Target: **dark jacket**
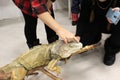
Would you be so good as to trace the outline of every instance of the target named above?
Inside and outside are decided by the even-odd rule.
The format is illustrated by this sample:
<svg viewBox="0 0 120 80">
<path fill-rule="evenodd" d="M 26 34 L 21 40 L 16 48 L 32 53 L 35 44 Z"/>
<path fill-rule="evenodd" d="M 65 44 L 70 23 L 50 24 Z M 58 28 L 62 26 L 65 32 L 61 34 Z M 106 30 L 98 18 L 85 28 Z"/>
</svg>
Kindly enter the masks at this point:
<svg viewBox="0 0 120 80">
<path fill-rule="evenodd" d="M 78 21 L 78 19 L 80 11 L 80 4 L 82 0 L 72 0 L 72 1 L 71 14 L 72 14 L 71 17 L 72 17 L 72 21 Z"/>
</svg>

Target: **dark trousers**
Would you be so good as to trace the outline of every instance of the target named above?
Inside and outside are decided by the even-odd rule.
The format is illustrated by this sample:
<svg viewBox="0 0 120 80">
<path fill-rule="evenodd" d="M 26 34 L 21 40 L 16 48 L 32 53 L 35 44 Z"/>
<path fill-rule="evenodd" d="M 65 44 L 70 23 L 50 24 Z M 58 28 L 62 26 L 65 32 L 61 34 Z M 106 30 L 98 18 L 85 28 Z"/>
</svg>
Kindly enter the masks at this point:
<svg viewBox="0 0 120 80">
<path fill-rule="evenodd" d="M 38 18 L 33 17 L 24 13 L 23 14 L 23 15 L 25 22 L 24 32 L 26 40 L 27 40 L 27 43 L 32 44 L 37 40 L 37 35 L 36 31 L 37 27 L 37 22 Z M 55 32 L 46 25 L 45 24 L 45 28 L 47 37 L 48 43 L 50 43 L 58 39 L 58 37 Z M 52 10 L 51 13 L 52 17 L 54 17 L 54 13 Z M 42 35 L 41 34 L 41 36 L 42 36 Z"/>
<path fill-rule="evenodd" d="M 81 37 L 80 42 L 82 42 L 84 46 L 94 44 L 100 41 L 102 36 L 101 37 L 101 33 L 104 33 L 101 31 L 103 31 L 101 27 L 100 25 L 100 27 L 96 26 L 88 25 L 80 23 L 78 23 L 76 31 L 76 35 Z M 109 32 L 107 32 L 107 29 L 106 31 L 107 33 L 111 34 L 109 38 L 106 39 L 104 47 L 105 47 L 104 50 L 105 48 L 105 53 L 109 55 L 115 54 L 116 53 L 120 51 L 120 26 L 115 26 L 111 27 Z M 105 32 L 105 27 L 104 26 L 104 30 Z"/>
</svg>

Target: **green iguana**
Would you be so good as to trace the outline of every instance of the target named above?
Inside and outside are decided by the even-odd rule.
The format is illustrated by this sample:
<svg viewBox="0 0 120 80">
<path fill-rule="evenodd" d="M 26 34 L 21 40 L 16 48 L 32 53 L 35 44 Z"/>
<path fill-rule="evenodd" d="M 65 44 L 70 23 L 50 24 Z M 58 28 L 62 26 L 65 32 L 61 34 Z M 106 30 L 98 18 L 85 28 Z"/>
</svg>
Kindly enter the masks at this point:
<svg viewBox="0 0 120 80">
<path fill-rule="evenodd" d="M 90 47 L 88 47 L 82 48 L 82 43 L 78 42 L 80 43 L 74 42 L 70 42 L 67 44 L 65 44 L 62 40 L 58 40 L 50 44 L 44 44 L 37 46 L 36 46 L 33 48 L 24 53 L 9 64 L 6 65 L 1 68 L 0 69 L 0 80 L 24 80 L 24 78 L 25 76 L 30 74 L 34 72 L 35 70 L 39 70 L 46 74 L 54 80 L 60 80 L 62 79 L 58 78 L 47 71 L 48 70 L 52 71 L 56 71 L 59 75 L 60 71 L 60 67 L 55 64 L 59 61 L 59 60 L 69 58 L 74 53 L 84 52 L 85 51 L 90 49 Z M 45 66 L 47 69 L 47 70 L 44 68 Z M 93 47 L 92 45 L 91 48 Z"/>
<path fill-rule="evenodd" d="M 58 60 L 62 58 L 66 58 L 70 56 L 72 52 L 73 53 L 74 53 L 82 48 L 82 44 L 81 43 L 71 42 L 67 44 L 66 44 L 62 41 L 61 40 L 57 40 L 57 41 L 50 44 L 44 44 L 37 46 L 36 46 L 33 48 L 24 53 L 12 62 L 1 68 L 0 69 L 0 75 L 3 76 L 2 74 L 6 74 L 6 79 L 10 78 L 8 79 L 13 80 L 23 80 L 26 75 L 28 71 L 34 68 L 41 66 L 46 66 L 48 65 L 47 69 L 48 68 L 50 70 L 54 71 L 58 69 L 58 73 L 59 71 L 59 67 L 54 66 L 55 63 L 56 65 L 55 61 L 56 63 L 56 60 Z"/>
</svg>

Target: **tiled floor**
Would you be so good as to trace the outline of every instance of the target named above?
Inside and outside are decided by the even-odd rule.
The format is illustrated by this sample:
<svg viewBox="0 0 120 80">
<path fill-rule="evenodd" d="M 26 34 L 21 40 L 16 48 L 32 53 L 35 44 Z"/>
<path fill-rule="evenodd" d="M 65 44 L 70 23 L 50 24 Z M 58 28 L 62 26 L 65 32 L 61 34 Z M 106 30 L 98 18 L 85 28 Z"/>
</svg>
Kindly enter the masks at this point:
<svg viewBox="0 0 120 80">
<path fill-rule="evenodd" d="M 60 77 L 64 80 L 120 80 L 120 76 L 119 78 L 120 72 L 120 54 L 117 54 L 117 58 L 115 64 L 111 66 L 108 66 L 104 65 L 102 61 L 103 61 L 104 52 L 103 48 L 103 44 L 95 50 L 89 51 L 83 54 L 79 54 L 74 56 L 68 60 L 68 63 L 66 64 L 62 63 L 64 62 L 59 62 L 62 64 L 60 64 L 62 68 L 62 73 L 58 76 Z M 28 50 L 28 47 L 27 47 L 24 35 L 24 22 L 22 18 L 17 18 L 13 19 L 5 20 L 0 21 L 0 66 L 2 66 L 9 63 L 21 54 L 27 50 Z M 66 11 L 57 11 L 56 13 L 55 11 L 56 19 L 57 21 L 67 29 L 72 32 L 75 33 L 76 26 L 71 26 L 71 22 Z M 44 31 L 44 29 L 43 22 L 42 24 L 40 20 L 39 22 L 37 32 L 38 32 L 38 36 L 40 39 L 42 44 L 43 43 L 47 43 L 46 39 L 46 35 Z M 47 77 L 47 76 L 40 72 L 40 74 L 36 76 L 31 76 L 24 78 L 27 80 L 51 80 L 51 79 Z M 104 43 L 104 39 L 108 36 L 107 35 L 103 35 L 102 43 Z"/>
</svg>

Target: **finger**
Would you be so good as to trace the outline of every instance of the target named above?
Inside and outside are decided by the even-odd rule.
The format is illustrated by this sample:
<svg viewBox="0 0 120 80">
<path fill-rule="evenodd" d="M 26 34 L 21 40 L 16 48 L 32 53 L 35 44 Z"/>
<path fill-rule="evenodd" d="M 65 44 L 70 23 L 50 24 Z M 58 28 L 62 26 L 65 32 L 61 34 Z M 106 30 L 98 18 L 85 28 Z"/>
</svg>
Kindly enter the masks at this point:
<svg viewBox="0 0 120 80">
<path fill-rule="evenodd" d="M 76 36 L 76 37 L 79 41 L 80 43 L 80 36 Z"/>
<path fill-rule="evenodd" d="M 67 38 L 63 38 L 63 40 L 65 43 L 66 45 L 68 43 Z"/>
<path fill-rule="evenodd" d="M 68 38 L 67 41 L 68 43 L 74 41 L 74 39 L 72 38 Z"/>
<path fill-rule="evenodd" d="M 74 41 L 79 42 L 79 39 L 81 38 L 75 37 L 74 38 L 73 37 Z"/>
<path fill-rule="evenodd" d="M 67 39 L 64 39 L 65 44 L 69 43 L 67 41 Z"/>
<path fill-rule="evenodd" d="M 120 11 L 120 8 L 118 7 L 114 8 L 111 10 L 116 11 Z"/>
<path fill-rule="evenodd" d="M 111 23 L 113 22 L 109 19 L 111 18 L 107 18 L 108 22 Z"/>
</svg>

